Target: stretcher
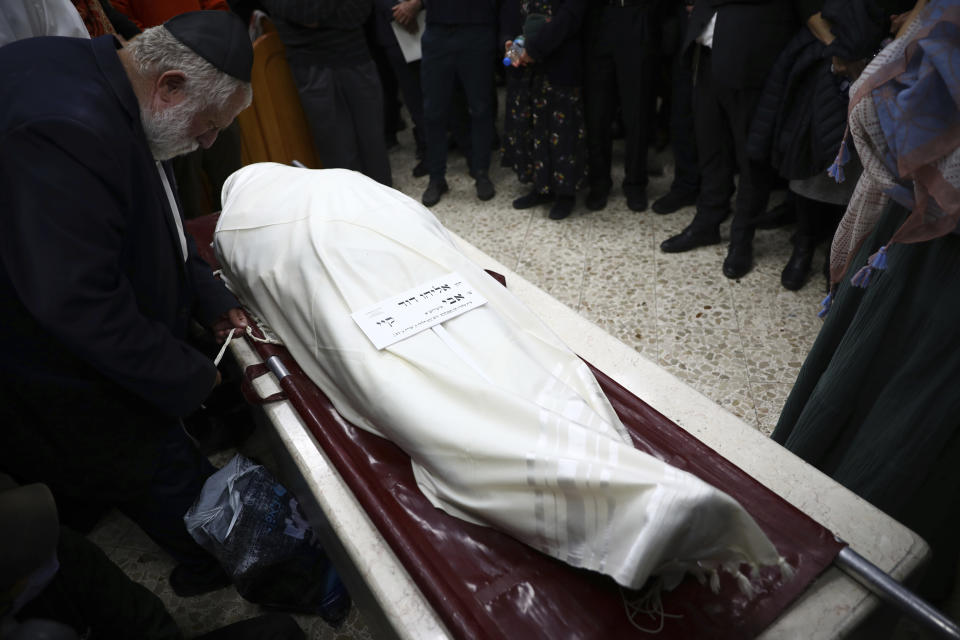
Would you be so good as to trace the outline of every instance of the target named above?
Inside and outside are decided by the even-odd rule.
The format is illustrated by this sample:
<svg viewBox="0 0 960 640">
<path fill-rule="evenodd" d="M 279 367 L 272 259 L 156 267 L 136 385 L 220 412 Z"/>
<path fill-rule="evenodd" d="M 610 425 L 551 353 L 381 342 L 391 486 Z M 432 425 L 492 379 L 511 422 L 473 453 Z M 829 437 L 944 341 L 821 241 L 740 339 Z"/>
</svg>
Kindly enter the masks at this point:
<svg viewBox="0 0 960 640">
<path fill-rule="evenodd" d="M 280 474 L 300 497 L 357 602 L 380 626 L 384 637 L 426 638 L 581 637 L 587 638 L 640 637 L 653 633 L 661 637 L 836 637 L 848 634 L 876 608 L 875 597 L 830 566 L 849 554 L 849 543 L 896 580 L 907 579 L 929 553 L 924 541 L 666 374 L 623 345 L 460 240 L 462 250 L 479 263 L 506 275 L 506 284 L 588 362 L 637 444 L 733 494 L 750 512 L 797 571 L 794 579 L 783 585 L 770 576 L 766 586 L 747 596 L 726 576 L 717 594 L 691 578 L 653 603 L 621 588 L 608 578 L 559 563 L 495 531 L 460 521 L 436 509 L 418 492 L 405 454 L 385 440 L 347 424 L 281 347 L 253 339 L 233 343 L 231 352 L 245 372 L 250 399 L 260 405 Z M 203 251 L 209 247 L 215 221 L 206 218 L 189 225 Z M 654 407 L 637 398 L 656 398 Z"/>
</svg>

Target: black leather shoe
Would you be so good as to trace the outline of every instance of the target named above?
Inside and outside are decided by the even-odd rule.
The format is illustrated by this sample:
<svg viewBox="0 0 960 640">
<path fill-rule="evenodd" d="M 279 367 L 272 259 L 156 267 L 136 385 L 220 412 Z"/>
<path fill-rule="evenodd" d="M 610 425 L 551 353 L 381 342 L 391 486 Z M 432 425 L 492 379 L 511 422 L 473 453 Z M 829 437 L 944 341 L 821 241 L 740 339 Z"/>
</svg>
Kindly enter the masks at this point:
<svg viewBox="0 0 960 640">
<path fill-rule="evenodd" d="M 720 244 L 721 238 L 718 229 L 708 230 L 695 230 L 688 226 L 679 234 L 673 236 L 662 242 L 660 246 L 661 250 L 666 253 L 676 253 L 685 252 L 699 247 Z"/>
<path fill-rule="evenodd" d="M 626 194 L 627 207 L 634 212 L 644 212 L 648 207 L 648 200 L 645 191 L 634 192 L 636 191 L 631 191 Z"/>
<path fill-rule="evenodd" d="M 486 173 L 482 173 L 477 175 L 475 183 L 477 196 L 481 201 L 486 201 L 492 199 L 495 195 L 494 185 Z"/>
<path fill-rule="evenodd" d="M 675 212 L 680 209 L 695 204 L 698 196 L 697 192 L 691 192 L 676 190 L 670 190 L 668 193 L 653 202 L 652 209 L 656 214 L 669 214 Z"/>
<path fill-rule="evenodd" d="M 428 170 L 425 165 L 424 161 L 420 160 L 415 166 L 412 171 L 412 175 L 415 177 L 422 177 L 428 174 Z"/>
<path fill-rule="evenodd" d="M 447 182 L 442 178 L 440 179 L 431 179 L 426 190 L 424 192 L 422 196 L 422 203 L 428 207 L 435 205 L 439 202 L 443 194 L 447 192 L 449 189 Z"/>
<path fill-rule="evenodd" d="M 527 194 L 516 198 L 512 203 L 513 208 L 519 210 L 528 209 L 551 201 L 553 198 L 553 194 L 545 194 L 534 190 Z"/>
<path fill-rule="evenodd" d="M 569 216 L 573 209 L 575 202 L 575 198 L 569 195 L 565 196 L 562 195 L 557 197 L 556 201 L 549 213 L 549 218 L 555 220 L 560 220 Z"/>
<path fill-rule="evenodd" d="M 588 210 L 595 211 L 601 210 L 606 207 L 608 199 L 608 191 L 592 188 L 591 188 L 585 200 L 585 204 Z"/>
<path fill-rule="evenodd" d="M 732 243 L 728 249 L 728 253 L 723 263 L 722 269 L 723 275 L 730 279 L 735 279 L 740 278 L 745 275 L 752 269 L 753 263 L 753 253 L 752 242 L 742 242 L 740 243 Z"/>
<path fill-rule="evenodd" d="M 803 238 L 797 238 L 794 243 L 794 249 L 791 256 L 781 274 L 781 282 L 784 288 L 793 291 L 801 289 L 806 282 L 811 270 L 815 248 L 815 244 L 811 239 Z"/>
</svg>

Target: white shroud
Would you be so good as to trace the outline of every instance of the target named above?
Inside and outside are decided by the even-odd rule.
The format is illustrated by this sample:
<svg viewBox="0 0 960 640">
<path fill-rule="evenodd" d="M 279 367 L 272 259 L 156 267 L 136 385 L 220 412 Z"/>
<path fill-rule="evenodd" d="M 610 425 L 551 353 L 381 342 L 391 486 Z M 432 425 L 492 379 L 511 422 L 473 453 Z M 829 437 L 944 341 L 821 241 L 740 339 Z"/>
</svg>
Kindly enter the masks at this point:
<svg viewBox="0 0 960 640">
<path fill-rule="evenodd" d="M 634 448 L 624 428 L 586 365 L 507 290 L 461 253 L 437 219 L 419 203 L 360 174 L 345 170 L 306 170 L 275 164 L 256 164 L 232 174 L 223 190 L 223 211 L 215 232 L 215 246 L 229 286 L 280 338 L 304 370 L 348 421 L 393 441 L 410 456 L 419 487 L 435 506 L 462 519 L 496 528 L 566 563 L 606 573 L 626 587 L 640 588 L 651 575 L 659 575 L 670 589 L 688 571 L 699 573 L 724 567 L 735 572 L 739 563 L 778 565 L 778 553 L 750 516 L 727 494 Z M 458 272 L 488 303 L 444 323 L 445 338 L 429 330 L 377 351 L 350 314 L 451 272 Z"/>
</svg>

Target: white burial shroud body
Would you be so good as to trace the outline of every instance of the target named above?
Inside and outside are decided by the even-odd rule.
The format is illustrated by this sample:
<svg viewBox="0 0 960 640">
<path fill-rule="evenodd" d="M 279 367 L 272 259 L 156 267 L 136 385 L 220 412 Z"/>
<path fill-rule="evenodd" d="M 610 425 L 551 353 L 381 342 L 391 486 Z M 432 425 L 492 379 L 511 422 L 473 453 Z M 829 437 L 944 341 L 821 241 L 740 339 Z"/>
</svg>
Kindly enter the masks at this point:
<svg viewBox="0 0 960 640">
<path fill-rule="evenodd" d="M 699 574 L 723 568 L 736 572 L 739 564 L 778 565 L 778 553 L 751 517 L 727 494 L 637 449 L 585 364 L 511 293 L 460 252 L 438 220 L 419 203 L 354 171 L 311 170 L 266 163 L 247 166 L 230 176 L 223 190 L 223 210 L 215 234 L 215 247 L 231 290 L 274 331 L 304 370 L 349 422 L 393 441 L 410 456 L 418 486 L 435 506 L 462 519 L 496 528 L 564 562 L 608 574 L 624 587 L 640 588 L 650 576 L 662 577 L 661 585 L 671 589 L 687 571 Z M 378 351 L 351 317 L 352 313 L 455 271 L 488 302 L 444 323 L 442 332 L 427 330 Z"/>
</svg>

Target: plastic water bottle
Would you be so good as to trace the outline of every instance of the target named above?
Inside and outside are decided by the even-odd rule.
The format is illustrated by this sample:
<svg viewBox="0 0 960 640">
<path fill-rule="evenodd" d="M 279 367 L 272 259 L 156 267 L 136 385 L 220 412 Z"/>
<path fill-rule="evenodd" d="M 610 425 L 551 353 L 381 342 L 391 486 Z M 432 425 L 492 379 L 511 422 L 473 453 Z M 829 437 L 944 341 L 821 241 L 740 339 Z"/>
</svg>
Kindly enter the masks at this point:
<svg viewBox="0 0 960 640">
<path fill-rule="evenodd" d="M 519 60 L 525 49 L 525 39 L 523 35 L 519 35 L 512 43 L 510 47 L 506 52 L 503 62 L 504 66 L 510 66 L 515 62 Z"/>
</svg>

